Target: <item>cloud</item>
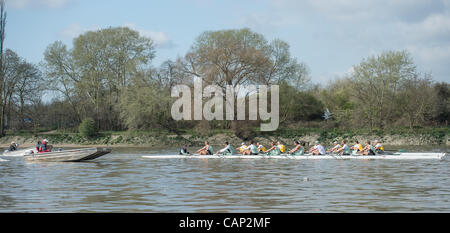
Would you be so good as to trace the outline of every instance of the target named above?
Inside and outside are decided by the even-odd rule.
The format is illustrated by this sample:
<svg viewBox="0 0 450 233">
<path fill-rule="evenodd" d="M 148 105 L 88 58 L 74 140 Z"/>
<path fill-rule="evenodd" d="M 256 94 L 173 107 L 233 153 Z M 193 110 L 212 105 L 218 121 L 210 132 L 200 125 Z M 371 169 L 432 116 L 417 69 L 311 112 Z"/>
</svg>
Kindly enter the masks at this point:
<svg viewBox="0 0 450 233">
<path fill-rule="evenodd" d="M 148 37 L 152 39 L 155 43 L 158 48 L 164 48 L 169 49 L 175 47 L 175 45 L 167 33 L 155 31 L 144 29 L 139 28 L 133 23 L 128 23 L 123 25 L 126 27 L 130 27 L 128 28 L 138 31 L 141 36 Z"/>
<path fill-rule="evenodd" d="M 131 29 L 138 31 L 141 36 L 147 37 L 152 39 L 158 48 L 169 49 L 175 47 L 175 45 L 168 35 L 166 33 L 162 32 L 147 30 L 138 28 L 135 24 L 128 23 L 123 25 L 124 27 L 128 27 Z M 81 25 L 74 23 L 65 28 L 64 30 L 59 33 L 60 37 L 68 40 L 73 39 L 89 31 L 93 31 L 101 29 L 101 27 L 97 25 L 92 26 L 88 28 L 89 27 L 82 27 Z"/>
<path fill-rule="evenodd" d="M 358 54 L 362 58 L 388 50 L 401 50 L 405 49 L 410 52 L 417 65 L 419 70 L 432 70 L 436 78 L 441 80 L 448 79 L 450 72 L 450 27 L 450 0 L 379 0 L 375 1 L 369 0 L 306 0 L 302 1 L 288 0 L 271 0 L 273 10 L 261 13 L 267 14 L 266 18 L 275 13 L 287 20 L 289 16 L 291 21 L 297 23 L 296 28 L 308 27 L 314 29 L 309 32 L 325 42 L 336 41 L 341 47 L 332 49 L 348 53 Z M 323 76 L 329 76 L 334 72 L 328 72 Z"/>
<path fill-rule="evenodd" d="M 100 29 L 100 26 L 92 26 L 88 28 L 86 27 L 82 27 L 81 25 L 74 23 L 76 24 L 72 24 L 67 27 L 62 31 L 60 32 L 60 36 L 64 38 L 65 39 L 73 39 L 86 32 L 90 31 L 94 31 Z"/>
<path fill-rule="evenodd" d="M 6 2 L 13 8 L 21 9 L 28 8 L 44 7 L 49 8 L 60 8 L 65 6 L 70 2 L 75 1 L 73 0 L 12 0 Z"/>
</svg>

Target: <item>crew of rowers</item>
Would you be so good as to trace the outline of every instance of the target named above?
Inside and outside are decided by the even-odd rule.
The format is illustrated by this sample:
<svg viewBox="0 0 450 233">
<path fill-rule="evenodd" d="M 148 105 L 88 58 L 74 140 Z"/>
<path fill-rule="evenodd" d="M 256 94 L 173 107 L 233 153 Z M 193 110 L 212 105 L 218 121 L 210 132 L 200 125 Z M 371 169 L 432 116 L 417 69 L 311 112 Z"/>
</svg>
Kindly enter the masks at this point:
<svg viewBox="0 0 450 233">
<path fill-rule="evenodd" d="M 257 155 L 261 154 L 272 155 L 288 154 L 293 155 L 301 155 L 308 153 L 315 155 L 337 154 L 342 155 L 372 155 L 381 154 L 384 152 L 384 148 L 378 140 L 374 140 L 374 147 L 370 141 L 366 141 L 364 146 L 356 140 L 354 146 L 348 146 L 346 140 L 342 140 L 341 143 L 335 142 L 333 147 L 327 151 L 325 149 L 317 140 L 314 145 L 307 151 L 305 151 L 304 146 L 298 141 L 294 141 L 294 148 L 288 151 L 286 150 L 286 146 L 281 143 L 280 141 L 271 143 L 271 147 L 267 149 L 259 143 L 256 143 L 252 140 L 248 146 L 243 142 L 240 147 L 236 148 L 232 147 L 229 142 L 225 142 L 224 148 L 214 153 L 217 155 L 232 155 L 236 154 L 249 155 Z M 195 154 L 206 155 L 213 155 L 214 151 L 209 142 L 205 142 L 205 146 L 198 150 Z M 185 155 L 189 154 L 186 145 L 180 150 L 180 154 Z"/>
</svg>

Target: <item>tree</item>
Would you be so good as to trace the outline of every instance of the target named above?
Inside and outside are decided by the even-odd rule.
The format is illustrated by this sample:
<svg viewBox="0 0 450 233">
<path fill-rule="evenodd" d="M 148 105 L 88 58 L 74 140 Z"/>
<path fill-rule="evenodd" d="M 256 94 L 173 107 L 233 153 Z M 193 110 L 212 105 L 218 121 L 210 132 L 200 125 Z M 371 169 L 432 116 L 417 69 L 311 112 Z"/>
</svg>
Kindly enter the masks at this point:
<svg viewBox="0 0 450 233">
<path fill-rule="evenodd" d="M 2 103 L 5 103 L 4 89 L 5 89 L 5 64 L 4 44 L 5 38 L 6 16 L 5 2 L 4 0 L 0 0 L 0 136 L 4 136 L 5 134 L 5 108 L 6 106 Z"/>
<path fill-rule="evenodd" d="M 376 126 L 383 128 L 390 123 L 401 113 L 397 111 L 398 94 L 400 86 L 402 80 L 414 78 L 417 74 L 416 68 L 409 54 L 405 51 L 389 51 L 376 56 L 371 56 L 356 66 L 354 66 L 354 71 L 351 76 L 352 88 L 351 92 L 357 103 L 354 113 L 360 115 L 356 118 L 363 120 L 365 124 L 371 128 Z"/>
<path fill-rule="evenodd" d="M 225 97 L 227 86 L 231 86 L 234 90 L 239 87 L 251 85 L 278 85 L 283 82 L 288 83 L 300 89 L 308 82 L 308 68 L 302 63 L 298 63 L 296 59 L 292 58 L 289 52 L 289 46 L 286 42 L 276 39 L 270 43 L 265 39 L 263 35 L 254 32 L 247 28 L 234 30 L 205 31 L 197 38 L 185 57 L 177 59 L 177 67 L 178 71 L 184 79 L 180 82 L 192 85 L 192 76 L 201 78 L 206 85 L 216 85 L 220 87 L 223 92 L 218 94 Z M 237 121 L 237 111 L 235 110 L 234 122 L 232 121 L 232 128 L 236 131 L 239 129 L 252 130 L 247 128 L 249 124 L 243 121 Z M 235 91 L 233 100 L 226 99 L 228 101 L 235 101 L 240 93 Z M 236 107 L 236 104 L 229 102 L 225 104 Z M 247 97 L 253 94 L 248 92 Z M 240 95 L 239 98 L 245 98 Z"/>
<path fill-rule="evenodd" d="M 79 126 L 79 132 L 82 136 L 86 138 L 90 138 L 94 137 L 97 133 L 97 129 L 95 125 L 95 121 L 91 118 L 85 118 Z"/>
<path fill-rule="evenodd" d="M 128 86 L 130 78 L 147 69 L 155 54 L 153 41 L 149 38 L 140 36 L 138 32 L 125 27 L 117 27 L 88 32 L 75 39 L 73 49 L 69 50 L 60 42 L 56 42 L 49 46 L 45 53 L 45 65 L 46 75 L 50 82 L 54 83 L 55 90 L 59 91 L 71 103 L 73 112 L 77 113 L 80 119 L 88 116 L 93 117 L 100 129 L 116 129 L 120 128 L 119 117 L 120 111 L 117 107 L 122 90 Z"/>
</svg>

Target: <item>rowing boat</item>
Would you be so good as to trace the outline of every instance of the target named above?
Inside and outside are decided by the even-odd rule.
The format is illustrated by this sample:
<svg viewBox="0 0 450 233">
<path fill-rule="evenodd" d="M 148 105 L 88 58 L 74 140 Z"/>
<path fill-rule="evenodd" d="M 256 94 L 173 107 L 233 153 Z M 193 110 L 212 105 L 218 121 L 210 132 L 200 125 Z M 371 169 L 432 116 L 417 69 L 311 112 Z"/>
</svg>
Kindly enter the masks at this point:
<svg viewBox="0 0 450 233">
<path fill-rule="evenodd" d="M 336 159 L 347 160 L 351 159 L 370 160 L 429 160 L 427 159 L 441 160 L 446 157 L 446 153 L 398 153 L 390 155 L 375 155 L 371 156 L 353 155 L 342 156 L 340 155 L 332 155 L 334 154 L 316 156 L 307 154 L 308 155 L 297 155 L 295 156 L 286 154 L 278 155 L 156 155 L 142 156 L 143 158 L 148 159 L 183 159 L 187 158 L 194 159 L 282 159 L 305 160 L 313 160 Z"/>
<path fill-rule="evenodd" d="M 111 149 L 107 148 L 86 148 L 82 149 L 66 150 L 54 152 L 40 153 L 34 153 L 24 156 L 25 161 L 53 162 L 76 162 L 87 161 L 92 160 L 107 154 L 111 152 Z"/>
</svg>

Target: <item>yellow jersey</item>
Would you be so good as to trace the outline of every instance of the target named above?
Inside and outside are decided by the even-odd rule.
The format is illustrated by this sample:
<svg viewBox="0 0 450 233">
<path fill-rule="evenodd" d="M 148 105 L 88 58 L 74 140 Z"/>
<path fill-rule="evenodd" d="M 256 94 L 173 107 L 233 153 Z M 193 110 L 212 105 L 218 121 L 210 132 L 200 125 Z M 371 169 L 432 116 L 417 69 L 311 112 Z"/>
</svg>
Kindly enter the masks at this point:
<svg viewBox="0 0 450 233">
<path fill-rule="evenodd" d="M 266 150 L 266 148 L 262 145 L 261 144 L 258 148 L 260 151 L 265 152 Z"/>
<path fill-rule="evenodd" d="M 279 147 L 281 153 L 285 153 L 286 149 L 287 148 L 283 145 L 279 145 L 278 147 Z"/>
<path fill-rule="evenodd" d="M 361 144 L 357 144 L 353 146 L 353 149 L 357 149 L 358 151 L 362 151 L 363 150 L 363 146 Z"/>
</svg>

